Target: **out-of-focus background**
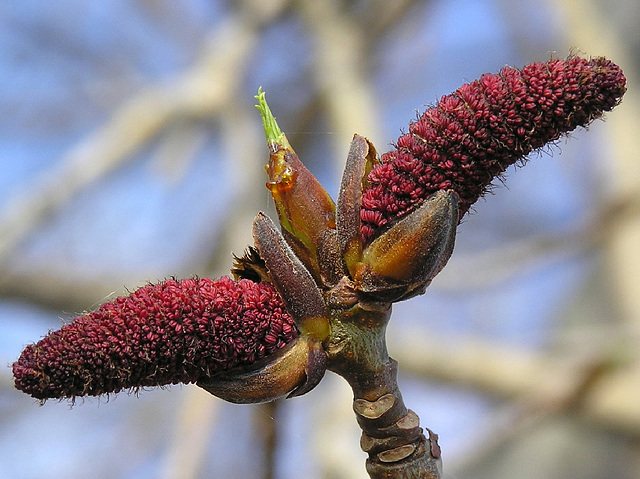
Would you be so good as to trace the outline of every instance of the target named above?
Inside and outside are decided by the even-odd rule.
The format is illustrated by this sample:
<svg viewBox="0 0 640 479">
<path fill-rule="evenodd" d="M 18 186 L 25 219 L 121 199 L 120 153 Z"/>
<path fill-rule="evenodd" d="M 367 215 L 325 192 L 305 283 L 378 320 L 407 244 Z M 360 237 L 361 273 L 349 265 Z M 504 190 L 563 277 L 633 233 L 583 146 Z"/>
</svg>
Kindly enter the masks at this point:
<svg viewBox="0 0 640 479">
<path fill-rule="evenodd" d="M 141 285 L 170 277 L 227 275 L 232 257 L 250 243 L 250 221 L 260 209 L 274 215 L 263 172 L 267 151 L 253 96 L 261 85 L 278 120 L 299 155 L 334 197 L 352 134 L 369 137 L 382 153 L 424 106 L 484 73 L 576 52 L 608 56 L 625 69 L 630 91 L 615 112 L 534 155 L 524 169 L 508 171 L 507 187 L 498 186 L 460 226 L 454 257 L 424 296 L 396 305 L 388 334 L 391 355 L 400 362 L 400 384 L 406 402 L 440 438 L 446 478 L 639 479 L 640 475 L 640 152 L 638 88 L 640 6 L 636 0 L 561 0 L 513 2 L 508 0 L 386 0 L 78 1 L 0 3 L 0 479 L 98 478 L 265 478 L 356 479 L 367 477 L 347 383 L 330 373 L 312 393 L 271 407 L 227 405 L 193 385 L 67 403 L 50 401 L 43 406 L 13 388 L 10 366 L 24 346 L 83 312 Z"/>
</svg>

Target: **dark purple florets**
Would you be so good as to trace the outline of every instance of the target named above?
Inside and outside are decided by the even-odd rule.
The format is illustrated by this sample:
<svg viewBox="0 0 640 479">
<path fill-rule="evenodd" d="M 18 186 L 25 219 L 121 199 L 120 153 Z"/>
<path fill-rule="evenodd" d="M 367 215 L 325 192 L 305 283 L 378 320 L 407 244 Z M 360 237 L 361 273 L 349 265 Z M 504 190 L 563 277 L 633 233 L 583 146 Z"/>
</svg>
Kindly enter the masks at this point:
<svg viewBox="0 0 640 479">
<path fill-rule="evenodd" d="M 363 241 L 367 241 L 376 231 L 394 218 L 404 215 L 437 190 L 454 190 L 459 196 L 460 219 L 478 198 L 486 192 L 493 179 L 529 153 L 579 126 L 585 126 L 618 104 L 626 89 L 626 80 L 621 69 L 611 61 L 601 57 L 588 60 L 576 56 L 564 60 L 555 59 L 544 63 L 533 63 L 520 70 L 506 66 L 497 74 L 486 74 L 476 81 L 464 85 L 450 95 L 443 96 L 437 104 L 425 111 L 419 119 L 410 124 L 409 131 L 398 139 L 395 149 L 383 155 L 380 163 L 368 175 L 368 187 L 363 195 L 361 212 Z"/>
<path fill-rule="evenodd" d="M 42 340 L 25 348 L 13 367 L 16 388 L 39 399 L 56 398 L 70 398 L 83 395 L 97 395 L 142 387 L 195 382 L 199 379 L 236 366 L 249 364 L 283 347 L 297 336 L 298 332 L 280 297 L 270 283 L 258 283 L 245 279 L 236 281 L 224 276 L 218 280 L 204 279 L 168 280 L 156 285 L 146 285 L 128 296 L 119 298 L 45 336 Z"/>
</svg>

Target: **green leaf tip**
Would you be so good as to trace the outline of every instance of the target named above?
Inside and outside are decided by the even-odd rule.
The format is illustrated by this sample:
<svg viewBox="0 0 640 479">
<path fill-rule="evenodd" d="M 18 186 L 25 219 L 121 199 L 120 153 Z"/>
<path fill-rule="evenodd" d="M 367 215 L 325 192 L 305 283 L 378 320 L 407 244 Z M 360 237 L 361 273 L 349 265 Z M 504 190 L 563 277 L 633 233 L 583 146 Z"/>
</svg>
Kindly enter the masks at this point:
<svg viewBox="0 0 640 479">
<path fill-rule="evenodd" d="M 255 106 L 259 111 L 261 116 L 266 139 L 269 144 L 275 143 L 282 144 L 284 135 L 280 129 L 266 101 L 265 93 L 260 86 L 257 94 L 254 98 L 259 102 Z"/>
</svg>

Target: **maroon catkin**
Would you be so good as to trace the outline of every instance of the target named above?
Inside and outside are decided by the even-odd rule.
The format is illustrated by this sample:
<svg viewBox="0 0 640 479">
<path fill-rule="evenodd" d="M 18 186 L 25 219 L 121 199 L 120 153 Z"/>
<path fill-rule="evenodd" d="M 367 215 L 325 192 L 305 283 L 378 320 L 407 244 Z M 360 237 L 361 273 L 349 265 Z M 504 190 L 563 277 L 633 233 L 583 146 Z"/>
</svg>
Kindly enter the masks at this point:
<svg viewBox="0 0 640 479">
<path fill-rule="evenodd" d="M 98 310 L 80 317 L 25 348 L 13 367 L 16 388 L 39 399 L 56 398 L 70 398 L 83 395 L 100 395 L 127 389 L 191 382 L 235 366 L 249 364 L 283 347 L 298 335 L 297 330 L 280 297 L 270 283 L 258 283 L 245 279 L 237 281 L 224 277 L 218 280 L 203 279 L 168 280 L 159 284 L 144 286 L 130 295 L 102 305 Z"/>
<path fill-rule="evenodd" d="M 380 227 L 408 212 L 437 190 L 453 190 L 458 194 L 460 219 L 487 189 L 495 177 L 503 173 L 508 166 L 522 159 L 529 153 L 579 126 L 585 126 L 618 104 L 626 89 L 626 80 L 621 68 L 605 58 L 585 59 L 573 56 L 565 60 L 556 59 L 543 63 L 533 63 L 520 70 L 506 66 L 497 74 L 486 74 L 476 81 L 464 85 L 451 94 L 442 97 L 436 105 L 426 110 L 418 119 L 409 125 L 409 131 L 398 139 L 395 149 L 382 155 L 380 164 L 369 173 L 367 187 L 363 195 L 361 212 L 363 241 L 369 240 Z"/>
</svg>

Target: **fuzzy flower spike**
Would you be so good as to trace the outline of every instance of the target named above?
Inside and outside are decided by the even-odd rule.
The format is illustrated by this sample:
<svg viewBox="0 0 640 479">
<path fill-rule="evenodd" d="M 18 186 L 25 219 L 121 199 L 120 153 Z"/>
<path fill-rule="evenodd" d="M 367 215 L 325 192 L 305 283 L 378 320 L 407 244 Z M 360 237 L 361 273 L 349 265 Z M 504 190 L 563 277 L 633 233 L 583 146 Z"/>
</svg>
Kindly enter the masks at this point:
<svg viewBox="0 0 640 479">
<path fill-rule="evenodd" d="M 391 221 L 406 214 L 438 190 L 454 190 L 459 197 L 458 209 L 460 219 L 487 189 L 495 177 L 536 149 L 581 126 L 585 126 L 617 105 L 626 90 L 626 79 L 621 69 L 614 63 L 601 57 L 589 60 L 573 56 L 565 60 L 554 59 L 544 63 L 533 63 L 520 69 L 505 67 L 497 74 L 486 74 L 476 81 L 464 85 L 451 94 L 442 97 L 436 105 L 428 109 L 415 121 L 409 124 L 409 131 L 398 139 L 395 149 L 381 156 L 381 163 L 368 175 L 368 187 L 362 196 L 362 241 L 368 241 Z"/>
<path fill-rule="evenodd" d="M 237 281 L 224 277 L 217 280 L 203 279 L 168 280 L 159 284 L 144 286 L 127 297 L 120 297 L 50 333 L 40 341 L 25 348 L 13 367 L 16 388 L 38 399 L 69 398 L 86 395 L 95 396 L 128 389 L 194 382 L 232 368 L 251 364 L 283 348 L 298 336 L 293 319 L 287 312 L 281 299 L 270 283 L 242 279 Z"/>
</svg>

